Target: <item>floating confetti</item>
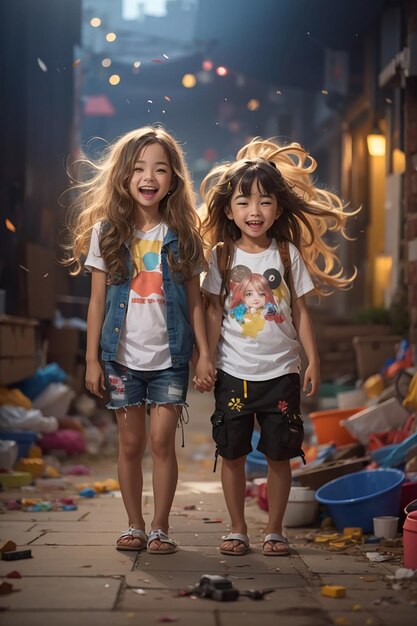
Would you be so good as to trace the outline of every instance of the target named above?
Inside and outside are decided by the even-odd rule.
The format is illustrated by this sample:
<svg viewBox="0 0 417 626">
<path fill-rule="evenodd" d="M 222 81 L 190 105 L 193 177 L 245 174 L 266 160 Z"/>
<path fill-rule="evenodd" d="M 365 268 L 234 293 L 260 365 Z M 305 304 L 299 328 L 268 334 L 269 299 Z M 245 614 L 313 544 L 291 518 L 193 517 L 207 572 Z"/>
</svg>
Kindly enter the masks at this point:
<svg viewBox="0 0 417 626">
<path fill-rule="evenodd" d="M 43 60 L 38 57 L 37 60 L 38 64 L 40 68 L 43 72 L 47 72 L 48 70 L 47 66 L 46 65 L 43 61 Z"/>
<path fill-rule="evenodd" d="M 168 60 L 169 58 L 169 56 L 164 53 L 163 56 L 164 58 Z"/>
<path fill-rule="evenodd" d="M 169 102 L 171 102 L 171 97 L 167 96 L 164 96 L 164 99 Z"/>
<path fill-rule="evenodd" d="M 49 273 L 47 273 L 43 275 L 43 279 L 44 278 L 48 277 Z"/>
<path fill-rule="evenodd" d="M 158 63 L 160 64 L 164 62 L 160 59 L 152 59 L 152 62 L 154 63 Z"/>
<path fill-rule="evenodd" d="M 322 89 L 321 92 L 323 95 L 328 95 L 328 90 L 324 89 Z"/>
<path fill-rule="evenodd" d="M 24 270 L 24 271 L 29 272 L 29 269 L 28 269 L 22 265 L 19 264 L 19 267 Z"/>
<path fill-rule="evenodd" d="M 76 67 L 81 63 L 81 60 L 80 59 L 76 59 L 73 63 L 72 65 L 74 69 Z"/>
<path fill-rule="evenodd" d="M 152 104 L 153 102 L 153 101 L 149 99 L 148 101 L 147 99 L 147 103 L 148 103 Z"/>
<path fill-rule="evenodd" d="M 16 228 L 12 222 L 8 219 L 6 217 L 5 224 L 7 229 L 12 232 L 16 232 Z"/>
</svg>

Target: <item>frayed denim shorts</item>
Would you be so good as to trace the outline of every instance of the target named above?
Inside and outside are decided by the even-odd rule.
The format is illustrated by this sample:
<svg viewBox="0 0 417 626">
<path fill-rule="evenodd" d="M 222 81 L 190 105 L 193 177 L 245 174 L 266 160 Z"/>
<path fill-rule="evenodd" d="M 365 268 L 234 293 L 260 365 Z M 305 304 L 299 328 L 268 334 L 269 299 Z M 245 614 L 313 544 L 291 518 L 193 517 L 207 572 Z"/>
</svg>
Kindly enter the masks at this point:
<svg viewBox="0 0 417 626">
<path fill-rule="evenodd" d="M 113 361 L 105 362 L 105 370 L 106 388 L 110 396 L 110 401 L 106 407 L 115 410 L 131 406 L 169 404 L 173 404 L 182 406 L 186 405 L 186 399 L 189 375 L 189 367 L 188 363 L 179 367 L 160 370 L 146 371 L 134 370 Z"/>
</svg>

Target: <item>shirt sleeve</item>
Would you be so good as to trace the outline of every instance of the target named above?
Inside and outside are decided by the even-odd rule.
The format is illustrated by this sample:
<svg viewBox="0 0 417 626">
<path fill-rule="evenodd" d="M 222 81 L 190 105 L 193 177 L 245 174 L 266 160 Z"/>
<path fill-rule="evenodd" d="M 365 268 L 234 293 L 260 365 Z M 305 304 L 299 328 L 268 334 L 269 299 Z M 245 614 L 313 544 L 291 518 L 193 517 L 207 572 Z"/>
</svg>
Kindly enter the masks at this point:
<svg viewBox="0 0 417 626">
<path fill-rule="evenodd" d="M 206 292 L 218 295 L 220 294 L 222 280 L 220 274 L 217 263 L 217 246 L 212 249 L 211 255 L 209 261 L 209 266 L 207 271 L 203 277 L 201 286 Z"/>
<path fill-rule="evenodd" d="M 92 268 L 98 269 L 107 272 L 107 268 L 105 263 L 100 253 L 99 238 L 100 224 L 95 224 L 93 228 L 90 242 L 90 246 L 88 254 L 84 264 L 85 269 L 91 273 Z"/>
<path fill-rule="evenodd" d="M 289 247 L 291 263 L 291 269 L 294 288 L 297 298 L 305 295 L 314 289 L 314 284 L 311 278 L 304 261 L 299 251 L 294 245 L 290 243 Z"/>
</svg>

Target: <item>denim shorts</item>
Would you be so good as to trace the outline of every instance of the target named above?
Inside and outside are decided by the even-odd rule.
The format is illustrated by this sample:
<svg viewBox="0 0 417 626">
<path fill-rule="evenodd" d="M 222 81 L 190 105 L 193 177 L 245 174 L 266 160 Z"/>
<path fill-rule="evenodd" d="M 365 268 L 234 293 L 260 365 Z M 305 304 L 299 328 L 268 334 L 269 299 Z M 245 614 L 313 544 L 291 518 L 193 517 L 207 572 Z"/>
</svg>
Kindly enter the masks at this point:
<svg viewBox="0 0 417 626">
<path fill-rule="evenodd" d="M 300 456 L 304 461 L 304 454 L 301 447 L 304 436 L 303 421 L 300 412 L 300 377 L 298 373 L 291 373 L 271 380 L 261 381 L 243 381 L 218 369 L 215 387 L 215 411 L 211 418 L 214 440 L 216 444 L 216 454 L 231 460 L 244 456 L 253 451 L 251 442 L 254 426 L 255 415 L 260 427 L 260 437 L 257 449 L 270 459 L 280 461 Z"/>
<path fill-rule="evenodd" d="M 106 361 L 105 366 L 106 387 L 110 396 L 110 401 L 106 407 L 110 409 L 118 409 L 130 406 L 139 406 L 143 404 L 167 404 L 186 405 L 186 398 L 188 386 L 189 368 L 188 363 L 176 368 L 169 368 L 161 370 L 147 371 L 134 370 L 113 361 Z"/>
</svg>

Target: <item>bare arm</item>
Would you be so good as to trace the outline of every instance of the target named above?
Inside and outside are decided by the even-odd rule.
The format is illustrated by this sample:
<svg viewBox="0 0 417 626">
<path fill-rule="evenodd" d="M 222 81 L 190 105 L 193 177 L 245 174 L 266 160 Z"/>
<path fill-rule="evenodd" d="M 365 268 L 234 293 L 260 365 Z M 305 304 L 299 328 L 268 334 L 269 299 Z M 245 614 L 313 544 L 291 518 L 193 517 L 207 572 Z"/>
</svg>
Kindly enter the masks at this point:
<svg viewBox="0 0 417 626">
<path fill-rule="evenodd" d="M 317 391 L 320 384 L 320 363 L 314 330 L 307 304 L 304 296 L 297 298 L 293 294 L 292 311 L 293 322 L 308 360 L 308 364 L 304 378 L 303 391 L 307 391 L 309 384 L 311 384 L 311 388 L 307 395 L 309 397 L 314 395 Z"/>
<path fill-rule="evenodd" d="M 214 363 L 217 346 L 219 340 L 223 316 L 223 307 L 220 301 L 219 295 L 209 294 L 209 305 L 206 311 L 206 322 L 208 343 L 209 353 Z"/>
<path fill-rule="evenodd" d="M 187 291 L 190 320 L 194 333 L 196 349 L 198 353 L 194 364 L 197 378 L 205 382 L 208 391 L 213 386 L 215 379 L 215 370 L 209 353 L 205 321 L 204 310 L 200 286 L 199 276 L 196 276 L 187 282 Z"/>
<path fill-rule="evenodd" d="M 105 389 L 105 384 L 103 372 L 98 358 L 100 337 L 104 318 L 106 291 L 107 286 L 106 281 L 107 274 L 100 270 L 93 268 L 91 278 L 91 292 L 87 317 L 87 337 L 86 360 L 86 375 L 85 379 L 86 387 L 90 392 L 99 397 L 103 397 L 101 389 Z"/>
</svg>

